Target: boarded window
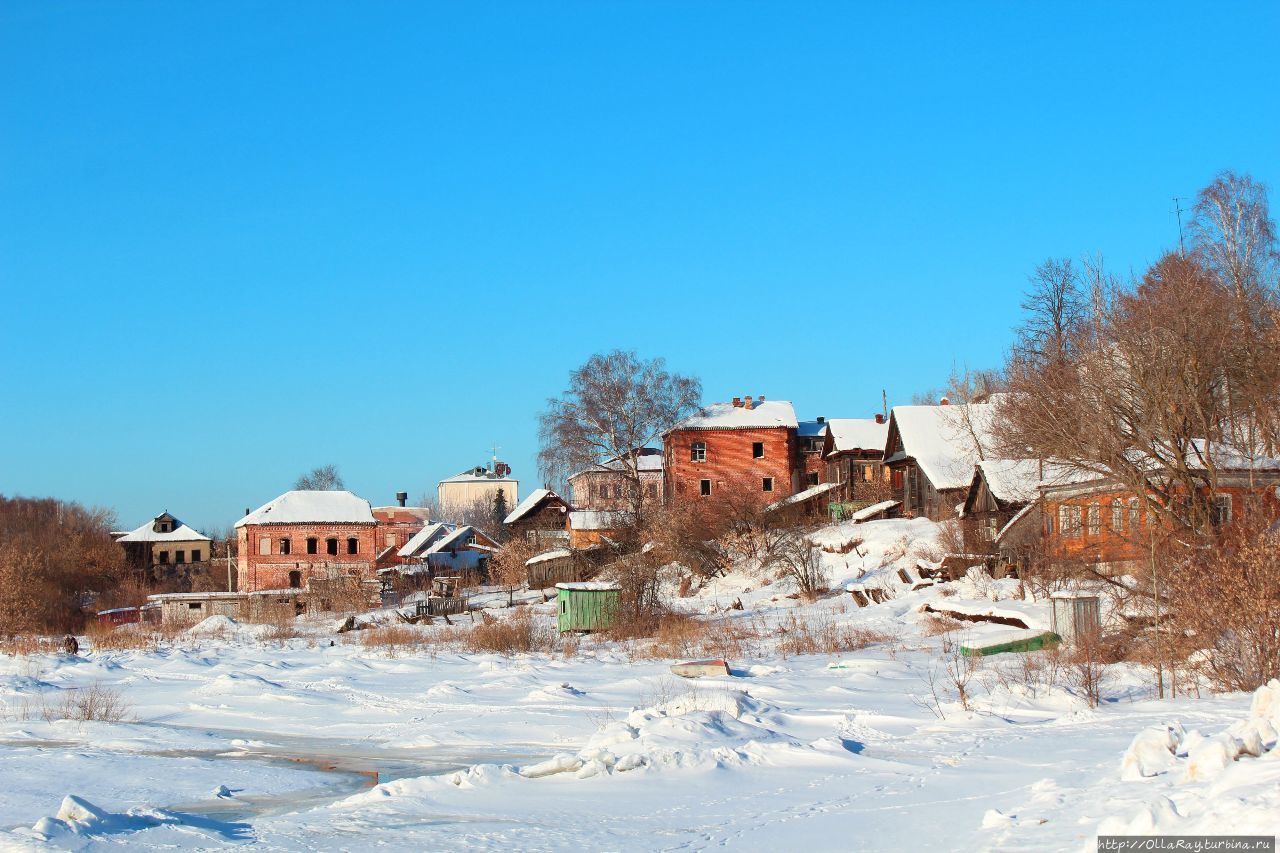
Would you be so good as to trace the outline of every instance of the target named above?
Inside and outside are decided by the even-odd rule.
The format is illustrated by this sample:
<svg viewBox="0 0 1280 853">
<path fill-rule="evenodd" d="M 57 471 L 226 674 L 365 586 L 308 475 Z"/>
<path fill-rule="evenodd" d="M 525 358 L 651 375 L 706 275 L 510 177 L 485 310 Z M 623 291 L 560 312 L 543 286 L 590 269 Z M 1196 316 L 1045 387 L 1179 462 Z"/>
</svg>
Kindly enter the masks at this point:
<svg viewBox="0 0 1280 853">
<path fill-rule="evenodd" d="M 764 492 L 772 492 L 774 488 L 774 481 L 772 477 L 764 477 L 762 483 L 762 488 Z"/>
<path fill-rule="evenodd" d="M 752 452 L 753 458 L 759 459 L 760 458 L 764 458 L 764 446 L 763 442 L 754 442 L 752 445 Z"/>
<path fill-rule="evenodd" d="M 394 533 L 390 533 L 385 536 L 385 545 L 388 547 L 394 547 L 396 544 L 396 536 Z"/>
<path fill-rule="evenodd" d="M 691 461 L 698 462 L 706 461 L 706 446 L 705 442 L 694 442 L 691 446 Z"/>
<path fill-rule="evenodd" d="M 707 496 L 711 494 L 711 479 L 704 479 L 700 481 L 700 494 L 703 496 Z"/>
<path fill-rule="evenodd" d="M 271 554 L 271 541 L 270 537 L 260 537 L 259 542 L 259 555 L 265 556 Z"/>
</svg>

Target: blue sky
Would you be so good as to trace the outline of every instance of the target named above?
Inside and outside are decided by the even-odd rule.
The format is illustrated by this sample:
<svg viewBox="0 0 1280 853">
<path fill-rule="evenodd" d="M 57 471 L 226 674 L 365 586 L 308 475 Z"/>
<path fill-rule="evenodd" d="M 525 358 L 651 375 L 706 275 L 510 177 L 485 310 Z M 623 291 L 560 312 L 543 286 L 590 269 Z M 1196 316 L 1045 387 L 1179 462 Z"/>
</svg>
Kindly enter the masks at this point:
<svg viewBox="0 0 1280 853">
<path fill-rule="evenodd" d="M 486 460 L 495 442 L 526 488 L 535 484 L 536 413 L 592 351 L 629 347 L 701 377 L 709 401 L 749 393 L 794 400 L 801 416 L 862 416 L 941 382 L 953 365 L 992 366 L 1002 359 L 1027 273 L 1044 257 L 1101 252 L 1116 269 L 1140 269 L 1177 240 L 1171 197 L 1191 195 L 1225 167 L 1280 186 L 1280 116 L 1274 91 L 1280 4 L 1009 4 L 733 3 L 10 3 L 0 6 L 0 424 L 0 494 L 52 495 L 115 508 L 130 527 L 166 507 L 198 527 L 222 526 L 288 488 L 301 471 L 333 461 L 354 490 L 380 504 Z"/>
</svg>

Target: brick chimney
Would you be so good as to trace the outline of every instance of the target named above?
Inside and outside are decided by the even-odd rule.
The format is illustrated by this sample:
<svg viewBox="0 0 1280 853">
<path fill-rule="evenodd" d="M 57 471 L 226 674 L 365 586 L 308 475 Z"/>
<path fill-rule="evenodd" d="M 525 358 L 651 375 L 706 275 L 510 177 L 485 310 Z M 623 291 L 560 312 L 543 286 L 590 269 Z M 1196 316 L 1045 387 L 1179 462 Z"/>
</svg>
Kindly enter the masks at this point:
<svg viewBox="0 0 1280 853">
<path fill-rule="evenodd" d="M 746 395 L 744 400 L 743 407 L 748 410 L 752 410 L 754 408 L 753 397 L 750 395 Z"/>
<path fill-rule="evenodd" d="M 732 400 L 732 406 L 738 408 L 742 407 L 742 401 L 741 397 L 734 397 Z"/>
<path fill-rule="evenodd" d="M 949 398 L 943 396 L 939 401 L 939 406 L 946 406 L 950 405 Z"/>
<path fill-rule="evenodd" d="M 821 424 L 825 423 L 825 417 L 823 416 L 818 416 L 816 419 L 817 424 Z"/>
<path fill-rule="evenodd" d="M 396 497 L 399 507 L 405 507 L 407 502 L 407 492 L 396 492 Z"/>
<path fill-rule="evenodd" d="M 764 395 L 758 395 L 758 402 L 761 403 L 765 402 L 765 398 L 766 399 Z"/>
<path fill-rule="evenodd" d="M 875 413 L 875 424 L 883 424 L 885 421 L 884 415 L 881 413 Z"/>
</svg>

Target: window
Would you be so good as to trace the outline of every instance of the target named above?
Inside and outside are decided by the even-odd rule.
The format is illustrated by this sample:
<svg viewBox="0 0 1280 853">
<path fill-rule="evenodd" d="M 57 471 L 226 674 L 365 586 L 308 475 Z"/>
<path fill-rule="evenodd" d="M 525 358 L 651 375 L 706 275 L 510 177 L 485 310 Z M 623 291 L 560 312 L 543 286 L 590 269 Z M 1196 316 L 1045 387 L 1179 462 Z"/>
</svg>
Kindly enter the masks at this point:
<svg viewBox="0 0 1280 853">
<path fill-rule="evenodd" d="M 189 610 L 198 610 L 202 609 L 202 602 L 189 602 L 188 605 Z"/>
<path fill-rule="evenodd" d="M 202 553 L 200 549 L 194 549 L 191 555 L 191 559 L 193 563 L 197 563 L 201 561 Z"/>
<path fill-rule="evenodd" d="M 338 555 L 338 540 L 335 538 L 328 538 L 326 541 L 326 553 L 329 555 Z"/>
<path fill-rule="evenodd" d="M 1227 494 L 1213 496 L 1212 519 L 1212 523 L 1216 526 L 1223 526 L 1231 523 L 1232 515 L 1232 500 L 1231 495 Z"/>
<path fill-rule="evenodd" d="M 182 564 L 186 562 L 186 554 L 185 550 L 177 550 L 176 553 L 175 563 Z"/>
<path fill-rule="evenodd" d="M 994 542 L 997 535 L 997 520 L 995 516 L 990 516 L 983 519 L 980 524 L 980 536 L 985 541 Z"/>
<path fill-rule="evenodd" d="M 164 533 L 170 532 L 170 524 L 167 522 L 161 522 L 159 526 L 159 532 Z"/>
<path fill-rule="evenodd" d="M 1052 535 L 1054 531 L 1054 523 L 1052 515 L 1047 514 L 1044 516 L 1045 530 L 1046 535 Z"/>
<path fill-rule="evenodd" d="M 282 555 L 289 555 L 291 552 L 291 540 L 286 537 L 280 539 L 279 548 L 279 553 Z"/>
<path fill-rule="evenodd" d="M 347 549 L 346 553 L 349 555 L 353 555 L 358 553 L 358 538 L 354 537 L 349 537 L 347 540 Z"/>
<path fill-rule="evenodd" d="M 811 472 L 807 474 L 806 480 L 808 485 L 810 486 L 819 485 L 819 474 L 816 472 Z"/>
<path fill-rule="evenodd" d="M 1071 529 L 1070 520 L 1070 507 L 1065 505 L 1058 506 L 1058 528 L 1062 536 L 1067 537 Z"/>
<path fill-rule="evenodd" d="M 764 442 L 754 442 L 752 445 L 752 452 L 753 458 L 759 459 L 764 457 Z"/>
<path fill-rule="evenodd" d="M 705 442 L 695 442 L 691 444 L 691 461 L 698 462 L 702 462 L 706 460 L 706 446 Z"/>
<path fill-rule="evenodd" d="M 711 494 L 711 479 L 704 479 L 700 481 L 700 495 L 707 496 Z"/>
<path fill-rule="evenodd" d="M 772 477 L 764 477 L 762 483 L 762 487 L 764 492 L 772 492 L 774 488 L 774 481 Z"/>
<path fill-rule="evenodd" d="M 393 533 L 388 533 L 385 537 L 385 543 L 386 547 L 393 547 L 397 544 L 396 539 L 396 535 Z"/>
<path fill-rule="evenodd" d="M 891 485 L 894 490 L 902 490 L 904 486 L 903 469 L 899 468 L 900 469 L 890 469 L 891 475 Z"/>
<path fill-rule="evenodd" d="M 296 570 L 289 572 L 288 576 L 289 580 L 289 587 L 295 589 L 301 588 L 301 572 Z"/>
<path fill-rule="evenodd" d="M 872 483 L 873 477 L 873 470 L 871 465 L 864 465 L 862 468 L 862 478 L 864 482 Z"/>
<path fill-rule="evenodd" d="M 1090 503 L 1087 508 L 1087 527 L 1089 536 L 1099 536 L 1101 532 L 1100 505 L 1096 503 Z"/>
<path fill-rule="evenodd" d="M 1125 515 L 1123 502 L 1118 498 L 1114 498 L 1111 503 L 1111 527 L 1114 532 L 1123 532 L 1125 525 Z"/>
<path fill-rule="evenodd" d="M 313 555 L 318 553 L 318 539 L 312 537 L 307 538 L 307 554 Z"/>
<path fill-rule="evenodd" d="M 1082 534 L 1082 508 L 1079 506 L 1071 506 L 1071 522 L 1070 535 L 1074 538 L 1079 538 Z"/>
<path fill-rule="evenodd" d="M 653 500 L 658 500 L 658 487 L 656 483 L 649 483 L 646 488 L 646 492 L 648 497 Z"/>
<path fill-rule="evenodd" d="M 1139 528 L 1140 521 L 1139 508 L 1139 500 L 1136 498 L 1131 498 L 1128 503 L 1128 526 L 1130 530 L 1135 531 Z"/>
<path fill-rule="evenodd" d="M 169 560 L 169 552 L 166 550 L 161 550 L 159 553 L 159 562 L 162 564 L 168 564 Z"/>
</svg>

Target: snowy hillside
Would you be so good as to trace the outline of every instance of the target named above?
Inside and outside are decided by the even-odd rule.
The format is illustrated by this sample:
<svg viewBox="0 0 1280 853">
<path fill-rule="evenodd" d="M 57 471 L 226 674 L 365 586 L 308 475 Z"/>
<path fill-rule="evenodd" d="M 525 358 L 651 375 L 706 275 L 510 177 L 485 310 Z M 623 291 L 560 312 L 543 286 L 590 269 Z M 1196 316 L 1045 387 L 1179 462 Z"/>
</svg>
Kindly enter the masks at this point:
<svg viewBox="0 0 1280 853">
<path fill-rule="evenodd" d="M 959 646 L 1010 628 L 956 621 L 920 609 L 957 613 L 1002 612 L 1035 628 L 1048 626 L 1048 603 L 1018 598 L 1017 582 L 974 579 L 917 589 L 912 570 L 929 557 L 934 529 L 928 521 L 881 521 L 826 527 L 817 538 L 833 588 L 879 585 L 884 602 L 861 608 L 843 591 L 806 604 L 785 583 L 744 566 L 676 604 L 695 618 L 653 640 L 555 639 L 549 651 L 508 656 L 477 651 L 456 640 L 471 624 L 398 627 L 379 644 L 377 630 L 334 635 L 332 622 L 311 623 L 295 638 L 220 620 L 152 648 L 0 657 L 1 846 L 6 849 L 209 848 L 253 842 L 263 849 L 703 849 L 1091 849 L 1096 832 L 1280 832 L 1280 751 L 1272 751 L 1280 724 L 1280 687 L 1250 695 L 1154 701 L 1147 674 L 1119 664 L 1105 673 L 1102 705 L 1094 710 L 1044 653 L 984 658 L 963 673 L 965 699 L 946 667 L 960 665 Z M 60 719 L 48 710 L 93 688 L 122 703 L 116 721 Z M 732 675 L 688 681 L 670 674 L 673 661 L 727 654 Z M 553 623 L 553 603 L 491 611 L 500 620 L 528 613 L 542 630 Z"/>
</svg>

